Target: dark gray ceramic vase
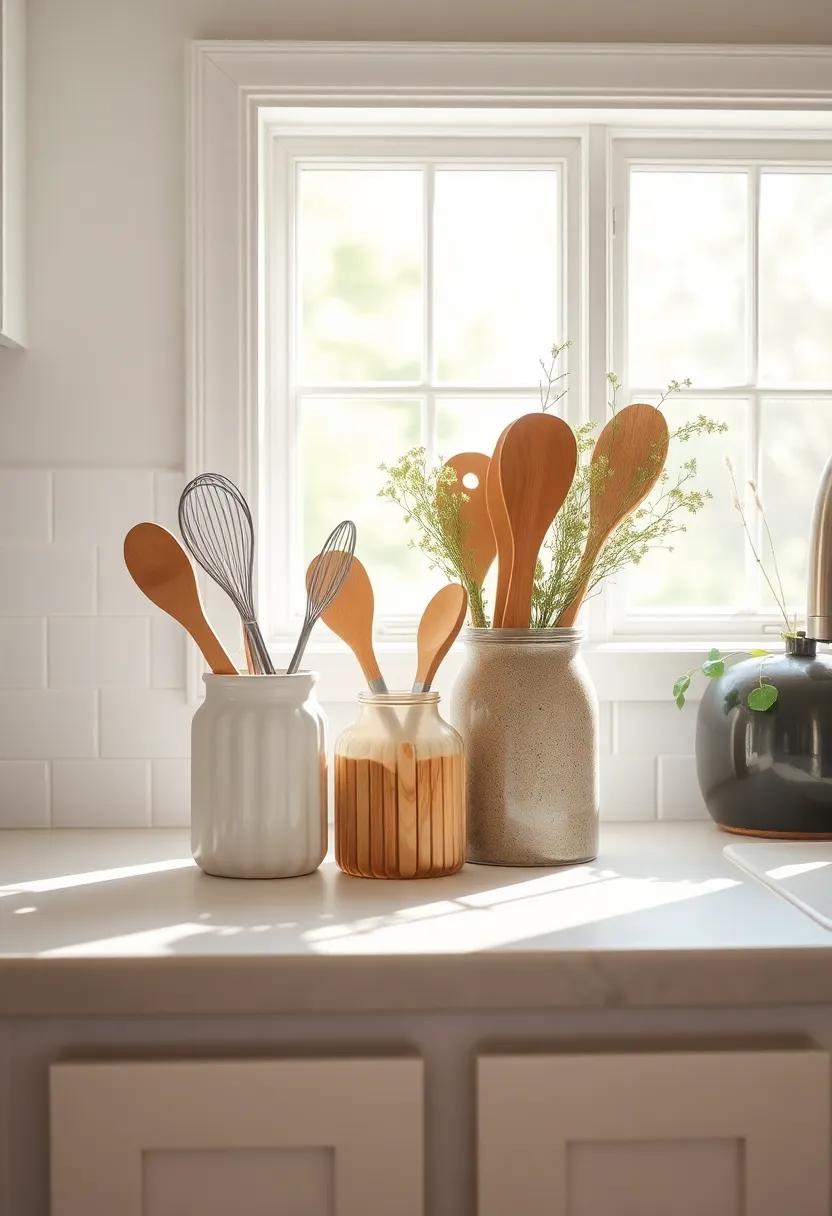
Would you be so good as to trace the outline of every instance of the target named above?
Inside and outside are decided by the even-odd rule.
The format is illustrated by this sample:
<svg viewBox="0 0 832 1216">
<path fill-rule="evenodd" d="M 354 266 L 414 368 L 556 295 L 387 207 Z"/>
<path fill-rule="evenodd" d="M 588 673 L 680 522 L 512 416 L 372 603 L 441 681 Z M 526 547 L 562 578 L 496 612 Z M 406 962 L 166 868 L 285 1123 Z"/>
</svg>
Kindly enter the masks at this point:
<svg viewBox="0 0 832 1216">
<path fill-rule="evenodd" d="M 722 677 L 710 681 L 697 714 L 696 753 L 699 783 L 710 814 L 716 823 L 726 831 L 763 836 L 832 838 L 832 657 L 817 653 L 814 640 L 799 637 L 787 640 L 785 654 L 765 660 L 762 678 L 778 688 L 778 700 L 767 712 L 751 711 L 746 704 L 747 694 L 759 683 L 760 659 L 748 659 L 730 667 Z"/>
</svg>

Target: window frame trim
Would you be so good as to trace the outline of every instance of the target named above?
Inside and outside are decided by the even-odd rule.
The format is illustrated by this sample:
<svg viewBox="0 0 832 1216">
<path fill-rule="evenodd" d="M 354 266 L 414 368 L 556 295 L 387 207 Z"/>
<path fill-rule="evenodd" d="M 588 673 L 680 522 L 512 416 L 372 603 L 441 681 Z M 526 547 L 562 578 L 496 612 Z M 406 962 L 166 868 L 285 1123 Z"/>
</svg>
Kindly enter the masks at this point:
<svg viewBox="0 0 832 1216">
<path fill-rule="evenodd" d="M 772 125 L 792 111 L 832 112 L 832 47 L 602 44 L 506 44 L 195 41 L 187 46 L 186 176 L 186 471 L 189 476 L 208 466 L 235 478 L 249 496 L 256 519 L 262 510 L 256 455 L 263 432 L 263 376 L 257 357 L 263 322 L 262 283 L 256 267 L 262 234 L 261 193 L 263 113 L 273 107 L 438 106 L 488 109 L 556 107 L 579 112 L 582 107 L 604 107 L 622 114 L 619 136 L 634 132 L 627 113 L 635 108 L 772 112 Z M 609 318 L 584 304 L 582 362 L 584 393 L 596 402 L 609 362 Z M 606 246 L 609 182 L 586 191 L 585 240 L 595 249 L 602 233 Z M 588 134 L 584 164 L 609 165 L 612 134 L 597 130 Z M 217 588 L 206 587 L 207 609 L 218 625 L 236 626 L 233 613 Z M 585 259 L 586 301 L 594 285 L 609 284 L 609 259 Z M 193 701 L 199 693 L 202 662 L 192 649 L 187 694 Z M 591 639 L 603 636 L 597 603 L 587 615 Z"/>
<path fill-rule="evenodd" d="M 762 385 L 758 378 L 758 340 L 759 336 L 757 258 L 759 180 L 762 169 L 810 169 L 829 172 L 832 162 L 832 137 L 806 139 L 803 132 L 774 139 L 771 132 L 736 131 L 718 137 L 668 133 L 615 135 L 611 140 L 612 150 L 610 169 L 612 197 L 617 229 L 611 256 L 612 367 L 621 372 L 623 401 L 655 391 L 630 382 L 627 361 L 626 303 L 628 282 L 627 243 L 629 206 L 628 178 L 631 165 L 653 166 L 671 171 L 673 166 L 715 168 L 720 165 L 747 170 L 754 189 L 749 191 L 749 270 L 746 301 L 748 321 L 746 362 L 749 383 L 693 389 L 680 395 L 696 399 L 712 397 L 746 399 L 750 408 L 749 473 L 756 478 L 760 454 L 759 409 L 762 399 L 788 397 L 811 399 L 832 394 L 832 383 L 823 387 Z M 636 642 L 643 638 L 671 638 L 676 640 L 752 638 L 762 644 L 779 636 L 783 620 L 777 612 L 702 610 L 698 612 L 628 611 L 613 594 L 603 596 L 604 638 L 611 642 Z"/>
</svg>

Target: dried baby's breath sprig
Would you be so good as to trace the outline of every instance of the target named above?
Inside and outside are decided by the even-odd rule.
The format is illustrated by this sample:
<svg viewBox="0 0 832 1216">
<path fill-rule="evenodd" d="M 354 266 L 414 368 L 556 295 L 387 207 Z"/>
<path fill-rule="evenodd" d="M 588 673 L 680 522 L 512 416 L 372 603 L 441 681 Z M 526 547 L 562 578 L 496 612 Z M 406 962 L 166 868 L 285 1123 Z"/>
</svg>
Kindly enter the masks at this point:
<svg viewBox="0 0 832 1216">
<path fill-rule="evenodd" d="M 394 465 L 381 464 L 380 469 L 387 478 L 378 495 L 392 502 L 402 510 L 406 524 L 414 523 L 418 534 L 408 542 L 426 555 L 431 566 L 437 568 L 451 581 L 460 581 L 468 594 L 471 623 L 476 627 L 487 627 L 482 588 L 471 581 L 467 573 L 469 555 L 465 539 L 466 524 L 461 515 L 461 504 L 469 499 L 463 490 L 455 490 L 457 478 L 453 469 L 444 465 L 429 469 L 425 447 L 409 449 Z"/>
<path fill-rule="evenodd" d="M 544 413 L 553 408 L 568 392 L 567 382 L 568 378 L 568 370 L 555 376 L 555 369 L 561 354 L 573 345 L 570 340 L 558 345 L 553 345 L 550 351 L 550 360 L 548 367 L 543 358 L 539 361 L 546 383 L 542 379 L 539 383 L 539 391 L 541 408 Z"/>
</svg>

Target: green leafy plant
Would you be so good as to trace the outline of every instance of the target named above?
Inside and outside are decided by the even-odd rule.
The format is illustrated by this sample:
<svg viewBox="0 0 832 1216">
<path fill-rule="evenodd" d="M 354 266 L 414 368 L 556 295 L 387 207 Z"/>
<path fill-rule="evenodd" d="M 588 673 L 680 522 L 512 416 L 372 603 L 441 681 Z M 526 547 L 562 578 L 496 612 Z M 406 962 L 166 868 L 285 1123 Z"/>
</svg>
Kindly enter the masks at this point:
<svg viewBox="0 0 832 1216">
<path fill-rule="evenodd" d="M 471 624 L 481 628 L 489 625 L 483 591 L 466 576 L 465 526 L 459 507 L 468 499 L 463 489 L 456 489 L 454 472 L 443 465 L 441 458 L 432 466 L 424 448 L 412 448 L 393 464 L 380 466 L 386 478 L 379 495 L 396 505 L 416 530 L 411 542 L 449 579 L 461 582 L 469 594 Z M 593 489 L 610 473 L 603 461 L 590 461 L 595 444 L 595 423 L 586 423 L 574 428 L 578 452 L 578 464 L 573 483 L 544 543 L 537 566 L 532 602 L 531 628 L 550 628 L 573 598 L 580 581 L 579 569 L 590 527 L 590 500 Z M 684 460 L 676 473 L 662 472 L 652 495 L 623 520 L 603 546 L 591 574 L 587 595 L 596 594 L 604 580 L 631 565 L 637 565 L 652 548 L 671 549 L 670 538 L 685 531 L 685 518 L 700 511 L 713 495 L 695 484 L 698 474 L 696 458 Z M 540 410 L 550 411 L 568 393 L 568 373 L 558 371 L 559 358 L 571 343 L 552 346 L 548 360 L 541 360 Z M 726 431 L 727 425 L 702 415 L 670 431 L 671 450 L 701 435 L 715 435 Z M 639 471 L 633 487 L 633 501 L 640 499 L 639 487 L 657 471 L 652 461 L 663 459 L 657 451 Z M 610 416 L 616 412 L 621 384 L 616 374 L 608 374 Z M 659 402 L 660 408 L 668 397 L 692 385 L 688 379 L 672 381 Z"/>
</svg>

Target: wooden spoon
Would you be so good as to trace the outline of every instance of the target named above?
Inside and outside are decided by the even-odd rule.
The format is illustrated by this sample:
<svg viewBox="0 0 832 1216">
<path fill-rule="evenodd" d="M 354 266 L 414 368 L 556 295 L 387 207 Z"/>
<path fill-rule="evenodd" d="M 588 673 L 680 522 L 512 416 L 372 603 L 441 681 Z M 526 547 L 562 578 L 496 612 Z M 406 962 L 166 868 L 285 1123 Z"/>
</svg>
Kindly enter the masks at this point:
<svg viewBox="0 0 832 1216">
<path fill-rule="evenodd" d="M 136 525 L 127 534 L 124 541 L 124 560 L 133 579 L 146 596 L 180 623 L 194 639 L 215 675 L 238 675 L 237 671 L 205 617 L 193 566 L 183 547 L 172 533 L 155 523 L 145 522 Z"/>
<path fill-rule="evenodd" d="M 350 569 L 335 600 L 323 612 L 321 618 L 334 633 L 346 642 L 356 657 L 372 691 L 378 693 L 386 692 L 387 688 L 374 653 L 372 640 L 374 607 L 374 597 L 371 582 L 364 567 L 357 557 L 353 557 Z M 317 556 L 310 564 L 306 576 L 307 589 L 318 559 Z"/>
<path fill-rule="evenodd" d="M 594 566 L 600 552 L 612 532 L 650 493 L 662 472 L 667 455 L 669 440 L 667 422 L 660 410 L 648 404 L 631 404 L 618 412 L 607 422 L 596 443 L 591 460 L 596 472 L 590 483 L 590 528 L 579 570 L 579 585 L 573 599 L 560 614 L 556 625 L 564 628 L 573 625 L 587 590 Z"/>
<path fill-rule="evenodd" d="M 501 627 L 511 573 L 512 553 L 512 537 L 504 500 L 499 483 L 499 472 L 500 456 L 505 439 L 513 423 L 503 430 L 498 440 L 489 464 L 486 479 L 486 503 L 495 543 L 498 564 L 494 611 L 492 621 L 493 628 Z"/>
<path fill-rule="evenodd" d="M 465 526 L 464 538 L 466 551 L 465 574 L 473 585 L 481 587 L 497 552 L 497 548 L 486 499 L 486 484 L 490 459 L 487 455 L 477 452 L 467 452 L 454 455 L 445 464 L 454 470 L 457 480 L 450 488 L 455 493 L 466 495 L 466 500 L 460 504 L 460 516 Z M 476 478 L 476 486 L 470 486 L 463 484 L 466 476 Z"/>
<path fill-rule="evenodd" d="M 422 615 L 417 632 L 417 647 L 418 659 L 416 677 L 412 689 L 415 694 L 429 691 L 439 666 L 456 638 L 464 621 L 468 605 L 467 591 L 459 584 L 451 583 L 442 588 L 432 597 Z"/>
<path fill-rule="evenodd" d="M 557 416 L 541 412 L 524 415 L 512 424 L 504 435 L 498 458 L 497 474 L 512 540 L 511 570 L 501 627 L 525 629 L 529 627 L 535 568 L 540 547 L 572 483 L 577 461 L 577 447 L 574 434 L 566 422 Z"/>
</svg>

